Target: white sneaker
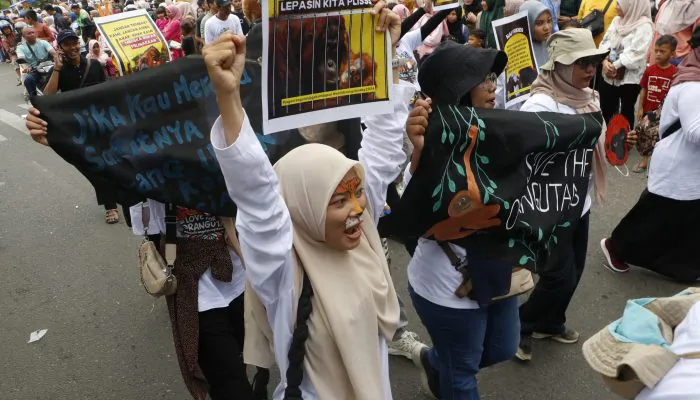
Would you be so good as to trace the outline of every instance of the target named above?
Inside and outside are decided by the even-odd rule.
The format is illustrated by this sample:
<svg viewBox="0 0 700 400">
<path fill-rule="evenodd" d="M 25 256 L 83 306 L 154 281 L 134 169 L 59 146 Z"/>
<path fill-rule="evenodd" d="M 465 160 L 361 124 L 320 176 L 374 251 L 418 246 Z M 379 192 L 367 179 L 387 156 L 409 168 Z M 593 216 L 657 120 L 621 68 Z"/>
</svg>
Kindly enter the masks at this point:
<svg viewBox="0 0 700 400">
<path fill-rule="evenodd" d="M 388 351 L 390 355 L 401 356 L 413 361 L 416 366 L 420 366 L 420 358 L 421 350 L 428 347 L 421 342 L 419 337 L 416 333 L 406 330 L 405 329 L 401 336 L 396 341 L 389 342 L 388 347 Z"/>
</svg>

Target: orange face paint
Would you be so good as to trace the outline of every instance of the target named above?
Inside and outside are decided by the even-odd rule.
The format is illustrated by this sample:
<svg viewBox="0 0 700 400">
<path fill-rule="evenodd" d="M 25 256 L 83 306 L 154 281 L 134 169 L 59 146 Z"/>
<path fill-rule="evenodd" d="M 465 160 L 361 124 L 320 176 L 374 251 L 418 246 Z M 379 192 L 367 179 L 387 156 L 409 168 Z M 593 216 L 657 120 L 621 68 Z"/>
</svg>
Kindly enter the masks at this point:
<svg viewBox="0 0 700 400">
<path fill-rule="evenodd" d="M 356 194 L 361 185 L 362 181 L 359 177 L 353 177 L 346 180 L 342 181 L 338 186 L 335 191 L 336 194 L 348 194 L 352 202 L 354 211 L 361 213 L 363 211 Z"/>
</svg>

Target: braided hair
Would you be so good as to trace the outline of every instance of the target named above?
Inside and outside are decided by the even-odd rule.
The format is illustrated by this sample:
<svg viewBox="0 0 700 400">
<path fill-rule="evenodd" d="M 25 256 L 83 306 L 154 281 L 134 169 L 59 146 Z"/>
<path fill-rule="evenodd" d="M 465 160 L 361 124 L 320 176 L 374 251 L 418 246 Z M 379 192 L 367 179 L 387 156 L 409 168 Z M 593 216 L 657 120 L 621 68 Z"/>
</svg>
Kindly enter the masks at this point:
<svg viewBox="0 0 700 400">
<path fill-rule="evenodd" d="M 312 310 L 311 298 L 313 294 L 313 288 L 312 288 L 307 274 L 304 274 L 302 290 L 298 303 L 296 319 L 296 324 L 288 354 L 289 364 L 286 373 L 287 386 L 284 393 L 284 400 L 303 400 L 302 393 L 300 388 L 303 378 L 303 363 L 305 355 L 305 344 L 309 335 L 308 320 Z"/>
</svg>

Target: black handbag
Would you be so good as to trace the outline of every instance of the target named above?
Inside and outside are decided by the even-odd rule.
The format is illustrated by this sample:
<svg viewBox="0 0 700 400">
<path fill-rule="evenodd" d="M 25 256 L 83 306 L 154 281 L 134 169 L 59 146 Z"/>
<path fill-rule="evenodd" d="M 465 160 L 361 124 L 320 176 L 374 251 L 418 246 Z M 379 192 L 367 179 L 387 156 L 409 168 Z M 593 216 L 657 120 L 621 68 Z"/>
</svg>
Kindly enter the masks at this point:
<svg viewBox="0 0 700 400">
<path fill-rule="evenodd" d="M 605 31 L 604 17 L 612 3 L 612 0 L 608 0 L 608 1 L 605 7 L 602 11 L 596 9 L 584 17 L 581 21 L 581 26 L 586 29 L 589 29 L 594 37 L 599 35 Z"/>
</svg>

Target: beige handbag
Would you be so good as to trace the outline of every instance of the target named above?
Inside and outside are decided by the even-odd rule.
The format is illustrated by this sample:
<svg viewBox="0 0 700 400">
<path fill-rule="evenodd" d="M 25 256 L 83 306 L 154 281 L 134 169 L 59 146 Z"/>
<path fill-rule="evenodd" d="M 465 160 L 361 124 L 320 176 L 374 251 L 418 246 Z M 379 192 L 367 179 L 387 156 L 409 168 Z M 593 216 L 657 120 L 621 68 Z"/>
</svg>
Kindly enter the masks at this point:
<svg viewBox="0 0 700 400">
<path fill-rule="evenodd" d="M 142 220 L 145 232 L 145 236 L 139 248 L 139 263 L 141 279 L 142 284 L 148 294 L 157 298 L 164 295 L 173 295 L 177 290 L 177 280 L 173 272 L 177 246 L 174 242 L 170 243 L 171 240 L 166 240 L 165 251 L 165 261 L 158 250 L 158 246 L 148 238 L 148 227 L 150 220 L 150 208 L 142 202 Z M 175 226 L 174 215 L 170 216 L 171 206 L 166 204 L 168 211 L 168 217 L 166 217 L 166 236 L 174 237 L 176 227 Z M 167 235 L 169 230 L 173 230 L 171 235 Z"/>
<path fill-rule="evenodd" d="M 534 282 L 531 271 L 521 267 L 514 267 L 512 270 L 510 290 L 505 294 L 500 296 L 494 296 L 491 300 L 495 302 L 524 294 L 530 291 L 534 288 Z M 466 259 L 460 259 L 446 242 L 439 241 L 438 244 L 441 248 L 457 271 L 462 274 L 463 280 L 459 287 L 455 291 L 455 295 L 459 298 L 469 297 L 473 288 L 472 283 L 467 266 Z"/>
</svg>

